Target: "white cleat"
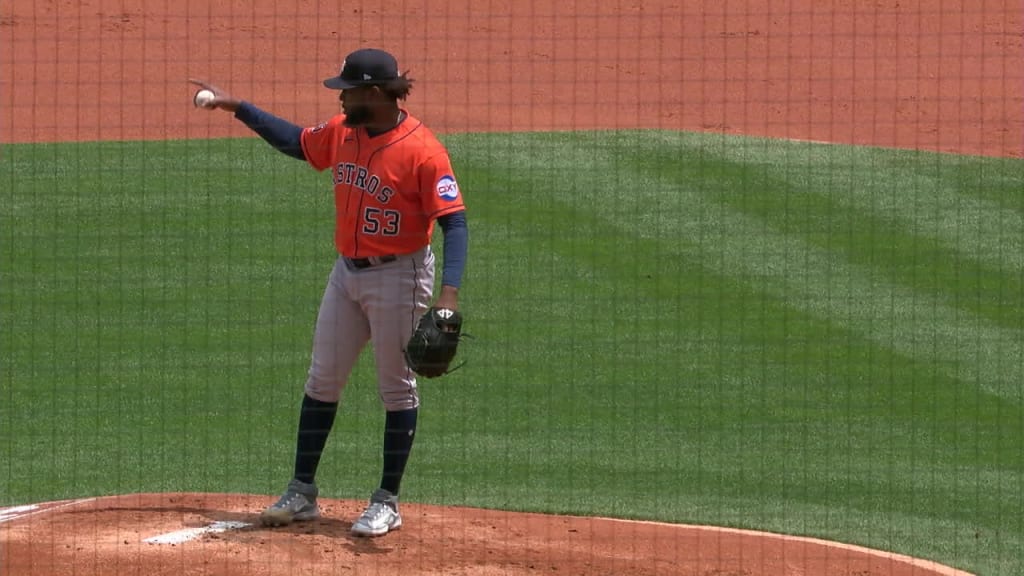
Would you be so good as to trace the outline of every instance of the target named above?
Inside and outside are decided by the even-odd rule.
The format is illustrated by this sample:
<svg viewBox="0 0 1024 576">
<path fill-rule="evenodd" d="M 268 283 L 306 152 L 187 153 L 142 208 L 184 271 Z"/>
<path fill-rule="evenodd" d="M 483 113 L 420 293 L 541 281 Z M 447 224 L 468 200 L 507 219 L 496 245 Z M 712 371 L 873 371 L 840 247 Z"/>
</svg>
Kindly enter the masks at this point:
<svg viewBox="0 0 1024 576">
<path fill-rule="evenodd" d="M 385 490 L 379 489 L 372 495 L 368 506 L 352 526 L 351 531 L 354 535 L 371 537 L 384 535 L 391 531 L 399 529 L 403 523 L 397 508 L 397 497 Z"/>
</svg>

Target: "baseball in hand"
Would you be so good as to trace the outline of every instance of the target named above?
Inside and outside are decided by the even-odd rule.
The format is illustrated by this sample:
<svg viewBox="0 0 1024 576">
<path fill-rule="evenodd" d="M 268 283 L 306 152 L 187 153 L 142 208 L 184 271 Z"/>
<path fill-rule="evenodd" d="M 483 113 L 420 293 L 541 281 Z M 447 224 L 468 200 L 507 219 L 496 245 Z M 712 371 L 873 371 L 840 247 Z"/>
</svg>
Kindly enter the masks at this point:
<svg viewBox="0 0 1024 576">
<path fill-rule="evenodd" d="M 212 108 L 212 103 L 215 98 L 215 94 L 211 90 L 205 89 L 200 89 L 194 96 L 193 100 L 196 107 L 208 109 Z"/>
</svg>

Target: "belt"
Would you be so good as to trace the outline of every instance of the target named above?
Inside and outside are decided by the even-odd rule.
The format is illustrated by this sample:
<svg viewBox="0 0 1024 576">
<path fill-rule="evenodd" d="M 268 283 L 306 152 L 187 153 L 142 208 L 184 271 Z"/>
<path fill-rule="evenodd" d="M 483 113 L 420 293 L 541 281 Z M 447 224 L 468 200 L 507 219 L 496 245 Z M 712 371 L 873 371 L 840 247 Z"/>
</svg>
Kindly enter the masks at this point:
<svg viewBox="0 0 1024 576">
<path fill-rule="evenodd" d="M 345 257 L 345 261 L 353 268 L 358 269 L 364 269 L 373 266 L 388 263 L 397 260 L 397 255 L 385 255 L 383 256 L 376 256 L 364 258 L 351 258 Z"/>
</svg>

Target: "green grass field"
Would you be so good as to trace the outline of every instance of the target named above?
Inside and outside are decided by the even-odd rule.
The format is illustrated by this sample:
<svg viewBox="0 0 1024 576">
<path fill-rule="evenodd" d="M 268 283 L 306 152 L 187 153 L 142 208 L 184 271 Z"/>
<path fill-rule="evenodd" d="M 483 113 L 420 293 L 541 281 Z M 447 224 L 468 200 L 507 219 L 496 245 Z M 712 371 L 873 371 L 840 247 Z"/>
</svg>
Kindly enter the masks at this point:
<svg viewBox="0 0 1024 576">
<path fill-rule="evenodd" d="M 472 339 L 459 352 L 467 367 L 444 379 L 422 382 L 421 427 L 402 495 L 408 501 L 627 517 L 744 527 L 827 538 L 919 556 L 983 574 L 1024 574 L 1024 161 L 668 132 L 623 132 L 447 136 L 469 211 L 472 247 L 461 301 Z M 279 492 L 290 475 L 295 425 L 317 307 L 333 257 L 329 179 L 251 139 L 235 140 L 3 146 L 0 172 L 0 505 L 144 491 Z M 368 354 L 348 390 L 318 479 L 326 496 L 363 499 L 377 483 L 382 417 Z"/>
</svg>

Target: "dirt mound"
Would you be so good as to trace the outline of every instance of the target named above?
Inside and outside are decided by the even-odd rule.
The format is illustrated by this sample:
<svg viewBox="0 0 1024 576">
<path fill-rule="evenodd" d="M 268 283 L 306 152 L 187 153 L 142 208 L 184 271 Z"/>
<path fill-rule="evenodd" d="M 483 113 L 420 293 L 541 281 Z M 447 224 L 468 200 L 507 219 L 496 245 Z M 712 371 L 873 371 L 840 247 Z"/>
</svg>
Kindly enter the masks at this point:
<svg viewBox="0 0 1024 576">
<path fill-rule="evenodd" d="M 257 525 L 258 512 L 274 499 L 269 496 L 211 494 L 138 494 L 19 507 L 0 511 L 0 574 L 50 575 L 176 574 L 186 576 L 375 574 L 456 575 L 677 575 L 752 576 L 761 575 L 920 576 L 965 574 L 929 562 L 823 541 L 717 528 L 408 504 L 402 505 L 404 528 L 377 540 L 350 536 L 351 520 L 361 512 L 364 502 L 321 499 L 324 519 L 270 530 Z"/>
</svg>

